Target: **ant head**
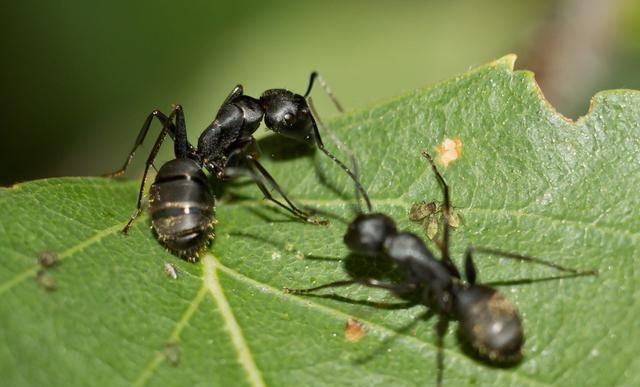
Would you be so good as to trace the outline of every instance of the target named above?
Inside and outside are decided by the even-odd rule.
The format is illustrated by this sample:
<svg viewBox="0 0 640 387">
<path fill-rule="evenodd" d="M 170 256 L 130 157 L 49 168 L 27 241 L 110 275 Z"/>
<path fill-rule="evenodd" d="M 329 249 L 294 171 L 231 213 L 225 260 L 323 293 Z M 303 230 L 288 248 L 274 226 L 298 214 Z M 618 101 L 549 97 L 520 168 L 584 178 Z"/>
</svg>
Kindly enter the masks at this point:
<svg viewBox="0 0 640 387">
<path fill-rule="evenodd" d="M 495 289 L 480 285 L 471 285 L 471 286 L 459 288 L 454 298 L 455 313 L 459 321 L 459 333 L 464 342 L 481 356 L 491 362 L 500 363 L 511 363 L 519 361 L 522 356 L 521 350 L 524 343 L 524 338 L 522 322 L 514 305 Z"/>
<path fill-rule="evenodd" d="M 344 242 L 351 251 L 355 253 L 370 256 L 375 256 L 381 254 L 385 246 L 385 242 L 389 236 L 397 234 L 397 229 L 393 220 L 384 214 L 377 213 L 371 214 L 362 214 L 357 216 L 349 225 L 346 233 L 344 237 Z"/>
<path fill-rule="evenodd" d="M 265 113 L 264 120 L 267 127 L 277 133 L 287 137 L 310 143 L 316 143 L 314 131 L 315 123 L 307 103 L 304 97 L 300 95 L 284 89 L 271 89 L 264 92 L 260 97 L 260 101 Z"/>
</svg>

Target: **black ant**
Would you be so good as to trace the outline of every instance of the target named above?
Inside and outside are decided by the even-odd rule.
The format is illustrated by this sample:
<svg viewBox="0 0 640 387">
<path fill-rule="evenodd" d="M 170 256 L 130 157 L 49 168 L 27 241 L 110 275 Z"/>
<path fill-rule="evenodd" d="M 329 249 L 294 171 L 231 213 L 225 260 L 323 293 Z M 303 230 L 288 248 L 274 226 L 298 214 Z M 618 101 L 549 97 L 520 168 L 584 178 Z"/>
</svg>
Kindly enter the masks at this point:
<svg viewBox="0 0 640 387">
<path fill-rule="evenodd" d="M 477 282 L 477 273 L 472 256 L 474 252 L 486 253 L 520 261 L 539 264 L 578 276 L 596 275 L 597 271 L 581 271 L 565 267 L 536 258 L 490 249 L 469 246 L 466 250 L 464 267 L 465 281 L 449 256 L 449 242 L 451 207 L 448 185 L 438 170 L 432 158 L 426 151 L 422 154 L 429 162 L 443 191 L 443 240 L 437 245 L 441 251 L 441 259 L 436 259 L 422 239 L 412 233 L 398 231 L 395 222 L 387 215 L 380 213 L 359 214 L 349 225 L 343 241 L 352 253 L 357 255 L 388 260 L 397 270 L 402 280 L 395 282 L 385 282 L 367 277 L 352 278 L 305 289 L 284 289 L 287 293 L 303 294 L 325 289 L 360 284 L 368 287 L 385 289 L 400 297 L 425 305 L 431 312 L 440 315 L 444 324 L 450 319 L 458 320 L 461 341 L 484 361 L 496 364 L 516 364 L 522 357 L 522 348 L 525 340 L 522 322 L 515 305 L 494 288 Z M 441 385 L 442 355 L 439 359 L 438 385 Z M 439 327 L 438 332 L 440 346 L 445 330 Z"/>
<path fill-rule="evenodd" d="M 262 192 L 265 197 L 303 221 L 316 224 L 326 224 L 325 220 L 318 220 L 296 207 L 274 179 L 248 150 L 256 141 L 253 135 L 263 120 L 267 128 L 278 134 L 316 146 L 337 164 L 352 178 L 370 208 L 369 198 L 354 173 L 335 156 L 326 149 L 322 141 L 307 98 L 316 79 L 341 112 L 342 108 L 329 89 L 317 73 L 313 72 L 310 77 L 308 88 L 303 96 L 284 89 L 271 89 L 266 91 L 257 99 L 243 94 L 243 85 L 237 85 L 226 98 L 213 121 L 200 135 L 196 148 L 188 142 L 184 113 L 181 105 L 176 105 L 168 116 L 156 109 L 148 115 L 122 168 L 107 176 L 117 176 L 123 174 L 130 164 L 137 149 L 143 143 L 154 117 L 164 125 L 147 159 L 139 192 L 136 209 L 122 231 L 126 234 L 141 210 L 141 205 L 147 173 L 154 162 L 167 133 L 174 142 L 174 159 L 167 162 L 160 168 L 150 189 L 150 210 L 153 228 L 159 240 L 172 251 L 193 261 L 198 253 L 213 236 L 215 200 L 203 168 L 220 180 L 242 175 L 250 177 Z M 267 185 L 279 193 L 287 204 L 273 198 Z"/>
</svg>

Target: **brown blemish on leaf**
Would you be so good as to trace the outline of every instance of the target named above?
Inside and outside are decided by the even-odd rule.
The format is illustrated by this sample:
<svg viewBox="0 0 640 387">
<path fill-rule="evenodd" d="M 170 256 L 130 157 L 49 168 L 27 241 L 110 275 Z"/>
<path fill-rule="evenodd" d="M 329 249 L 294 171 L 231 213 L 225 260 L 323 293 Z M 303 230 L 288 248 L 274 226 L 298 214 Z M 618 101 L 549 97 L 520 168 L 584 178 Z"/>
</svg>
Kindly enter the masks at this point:
<svg viewBox="0 0 640 387">
<path fill-rule="evenodd" d="M 163 354 L 167 363 L 174 367 L 178 365 L 180 360 L 180 349 L 177 343 L 167 343 L 163 350 Z"/>
<path fill-rule="evenodd" d="M 361 340 L 365 333 L 365 328 L 364 324 L 359 321 L 351 318 L 346 321 L 345 327 L 345 341 L 351 343 L 355 343 Z"/>
<path fill-rule="evenodd" d="M 44 270 L 39 270 L 36 275 L 36 280 L 39 286 L 48 291 L 53 291 L 57 289 L 57 284 L 54 276 Z"/>
<path fill-rule="evenodd" d="M 42 268 L 48 268 L 52 266 L 58 262 L 59 258 L 57 254 L 54 251 L 50 250 L 44 250 L 39 254 L 38 258 L 38 262 Z"/>
<path fill-rule="evenodd" d="M 441 144 L 435 147 L 438 154 L 437 160 L 442 166 L 446 168 L 451 163 L 456 160 L 461 156 L 462 152 L 462 142 L 460 138 L 450 139 L 445 137 Z"/>
</svg>

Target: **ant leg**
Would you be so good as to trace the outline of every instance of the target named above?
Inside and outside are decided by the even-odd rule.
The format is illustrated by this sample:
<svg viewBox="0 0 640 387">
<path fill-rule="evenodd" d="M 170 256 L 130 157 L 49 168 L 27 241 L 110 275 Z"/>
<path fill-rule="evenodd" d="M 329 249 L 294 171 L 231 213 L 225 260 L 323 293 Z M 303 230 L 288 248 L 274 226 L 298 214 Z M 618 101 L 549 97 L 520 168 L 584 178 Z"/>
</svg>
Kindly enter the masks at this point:
<svg viewBox="0 0 640 387">
<path fill-rule="evenodd" d="M 327 150 L 324 145 L 320 136 L 317 124 L 315 119 L 312 114 L 311 118 L 312 120 L 315 139 L 315 142 L 318 148 L 337 164 L 349 175 L 356 185 L 356 189 L 360 191 L 366 202 L 368 210 L 371 212 L 372 208 L 370 200 L 368 195 L 360 182 L 354 173 L 341 161 L 334 155 Z"/>
<path fill-rule="evenodd" d="M 368 196 L 357 177 L 357 167 L 352 152 L 349 151 L 354 167 L 355 174 L 350 171 L 338 158 L 327 150 L 324 145 L 320 136 L 314 115 L 318 116 L 313 107 L 310 98 L 308 98 L 313 86 L 315 80 L 317 79 L 321 86 L 340 112 L 344 111 L 341 105 L 335 97 L 328 86 L 319 74 L 320 73 L 313 71 L 310 76 L 308 88 L 303 97 L 308 101 L 312 113 L 311 116 L 316 143 L 316 144 L 321 150 L 324 153 L 335 162 L 352 178 L 356 185 L 357 190 L 360 191 L 365 199 L 368 209 L 371 213 L 372 207 Z M 331 136 L 340 149 L 340 144 L 344 145 L 339 140 L 335 141 L 335 136 Z M 359 197 L 356 198 L 359 202 Z"/>
<path fill-rule="evenodd" d="M 370 201 L 359 180 L 358 167 L 356 158 L 352 150 L 338 138 L 332 130 L 322 122 L 318 115 L 312 100 L 311 97 L 307 97 L 307 101 L 313 117 L 315 116 L 316 121 L 322 128 L 324 132 L 328 133 L 330 138 L 338 148 L 348 154 L 351 161 L 353 175 L 350 175 L 356 184 L 356 201 L 358 205 L 359 212 L 362 212 L 360 206 L 360 196 L 362 192 L 368 207 L 368 211 L 371 212 L 372 208 Z M 343 164 L 332 155 L 329 155 L 324 147 L 317 128 L 315 128 L 315 135 L 318 141 L 317 142 L 325 154 L 328 154 L 330 158 L 334 159 L 339 164 Z"/>
<path fill-rule="evenodd" d="M 405 294 L 415 290 L 415 286 L 412 284 L 402 284 L 386 283 L 370 278 L 354 278 L 356 279 L 343 280 L 337 281 L 314 287 L 301 289 L 283 288 L 285 293 L 296 294 L 302 294 L 314 292 L 321 289 L 348 286 L 355 284 L 360 284 L 368 287 L 377 288 L 388 290 L 394 293 Z"/>
<path fill-rule="evenodd" d="M 168 117 L 158 110 L 154 110 L 147 116 L 135 141 L 133 147 L 121 168 L 111 173 L 104 175 L 106 177 L 115 177 L 124 174 L 132 161 L 135 153 L 146 137 L 152 121 L 154 117 L 159 120 L 163 126 L 167 126 L 170 137 L 175 140 L 175 128 Z M 194 150 L 193 146 L 187 142 L 187 147 L 190 152 Z"/>
<path fill-rule="evenodd" d="M 448 317 L 444 316 L 440 316 L 436 325 L 437 345 L 437 373 L 436 386 L 442 386 L 444 369 L 444 337 L 447 331 L 449 323 Z"/>
<path fill-rule="evenodd" d="M 444 214 L 443 221 L 444 222 L 443 229 L 443 238 L 442 242 L 437 244 L 442 253 L 442 260 L 454 277 L 460 278 L 460 273 L 451 259 L 449 253 L 450 215 L 450 197 L 448 185 L 438 170 L 436 165 L 430 154 L 423 150 L 422 154 L 429 162 L 442 189 L 444 199 L 443 204 L 443 210 Z"/>
<path fill-rule="evenodd" d="M 237 84 L 232 90 L 226 98 L 221 106 L 221 107 L 228 104 L 229 103 L 234 99 L 238 97 L 243 95 L 243 87 L 241 84 Z"/>
<path fill-rule="evenodd" d="M 138 196 L 136 208 L 130 219 L 123 229 L 123 233 L 127 234 L 130 228 L 135 220 L 141 212 L 141 206 L 147 174 L 155 159 L 159 151 L 166 134 L 170 131 L 169 125 L 174 125 L 170 122 L 179 110 L 182 115 L 182 108 L 180 105 L 176 105 L 171 113 L 163 125 L 163 127 L 157 138 L 145 164 L 145 167 Z M 151 114 L 150 117 L 154 117 Z"/>
<path fill-rule="evenodd" d="M 367 355 L 360 359 L 355 360 L 356 364 L 363 364 L 369 361 L 381 353 L 386 353 L 386 351 L 391 345 L 399 336 L 407 333 L 416 326 L 416 324 L 422 321 L 426 321 L 431 319 L 436 313 L 432 310 L 428 309 L 423 313 L 413 318 L 406 324 L 402 326 L 397 328 L 392 328 L 395 334 L 388 336 L 381 341 L 377 348 Z"/>
<path fill-rule="evenodd" d="M 252 155 L 244 154 L 245 148 L 238 148 L 231 152 L 227 158 L 227 164 L 237 155 L 243 155 L 245 161 L 247 161 L 250 170 L 233 167 L 226 167 L 223 171 L 223 175 L 230 176 L 247 176 L 251 178 L 261 191 L 267 200 L 271 201 L 290 212 L 295 216 L 307 222 L 318 224 L 328 224 L 328 221 L 318 220 L 312 220 L 307 213 L 299 209 L 293 204 L 268 172 Z M 263 180 L 254 172 L 254 168 L 258 170 L 274 189 L 281 194 L 289 206 L 286 205 L 273 197 L 265 185 Z M 252 139 L 250 143 L 257 146 L 255 139 Z"/>
<path fill-rule="evenodd" d="M 160 120 L 160 115 L 165 116 L 158 110 L 154 110 L 149 114 L 145 120 L 139 133 L 134 143 L 133 147 L 121 168 L 104 176 L 112 177 L 119 176 L 124 174 L 131 162 L 137 149 L 141 145 L 145 138 L 147 134 L 150 127 L 152 121 L 154 117 L 158 117 Z"/>
<path fill-rule="evenodd" d="M 465 261 L 464 265 L 465 271 L 465 276 L 468 282 L 473 285 L 476 281 L 477 275 L 477 270 L 474 263 L 472 256 L 473 249 L 472 246 L 468 246 L 465 253 Z"/>
<path fill-rule="evenodd" d="M 251 178 L 261 191 L 267 200 L 269 200 L 286 210 L 296 217 L 306 222 L 321 224 L 326 224 L 326 221 L 316 221 L 310 218 L 310 216 L 295 207 L 290 207 L 283 203 L 273 197 L 265 185 L 261 177 L 249 170 L 237 167 L 227 167 L 224 171 L 224 176 L 230 177 L 245 176 Z"/>
<path fill-rule="evenodd" d="M 174 109 L 172 113 L 175 112 L 175 127 L 173 127 L 173 132 L 170 131 L 171 136 L 174 141 L 174 154 L 176 158 L 186 158 L 189 152 L 193 150 L 192 145 L 188 141 L 187 136 L 185 119 L 184 112 L 181 105 L 175 105 Z M 170 124 L 170 120 L 166 120 L 165 122 L 169 122 Z"/>
<path fill-rule="evenodd" d="M 474 252 L 478 252 L 490 255 L 494 255 L 522 262 L 532 263 L 553 268 L 559 271 L 569 273 L 575 276 L 583 276 L 598 275 L 598 270 L 580 270 L 572 268 L 568 268 L 539 258 L 513 253 L 503 251 L 495 249 L 470 246 L 467 247 L 465 254 L 465 273 L 468 282 L 472 284 L 475 283 L 476 277 L 476 271 L 472 256 Z"/>
<path fill-rule="evenodd" d="M 333 94 L 331 90 L 324 80 L 317 71 L 313 71 L 310 76 L 309 82 L 307 90 L 304 95 L 304 98 L 307 98 L 311 92 L 314 81 L 317 79 L 324 91 L 327 95 L 332 101 L 340 113 L 344 112 L 342 105 L 338 101 Z"/>
<path fill-rule="evenodd" d="M 269 185 L 279 193 L 289 206 L 286 206 L 274 198 L 261 180 L 254 180 L 267 199 L 285 208 L 297 217 L 304 220 L 304 221 L 316 224 L 328 224 L 328 221 L 324 220 L 313 220 L 310 215 L 295 206 L 275 180 L 261 164 L 251 155 L 247 155 L 246 159 L 251 169 L 255 168 L 264 178 Z"/>
</svg>

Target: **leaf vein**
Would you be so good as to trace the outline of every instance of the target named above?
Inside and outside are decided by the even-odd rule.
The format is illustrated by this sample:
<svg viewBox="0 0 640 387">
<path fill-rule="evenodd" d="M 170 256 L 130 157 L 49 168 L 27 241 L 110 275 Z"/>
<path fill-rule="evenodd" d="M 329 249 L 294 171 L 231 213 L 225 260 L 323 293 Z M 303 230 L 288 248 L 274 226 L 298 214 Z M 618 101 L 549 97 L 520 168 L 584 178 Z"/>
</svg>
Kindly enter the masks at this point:
<svg viewBox="0 0 640 387">
<path fill-rule="evenodd" d="M 217 262 L 217 268 L 237 280 L 263 291 L 269 292 L 276 297 L 312 308 L 324 313 L 341 321 L 345 321 L 352 317 L 345 313 L 336 309 L 296 296 L 286 294 L 281 290 L 255 280 Z M 421 347 L 425 346 L 429 347 L 433 350 L 437 350 L 437 346 L 432 343 L 427 342 L 406 334 L 397 332 L 389 328 L 367 320 L 358 316 L 358 320 L 368 327 L 368 333 L 375 333 L 378 337 L 383 338 L 393 335 L 403 338 L 406 342 L 416 344 Z M 515 373 L 509 373 L 512 379 L 520 381 L 532 386 L 551 386 L 548 384 L 532 379 L 526 375 Z M 467 361 L 475 367 L 481 372 L 481 367 L 475 365 L 475 363 L 470 362 L 467 356 L 443 347 L 443 351 L 448 355 L 461 361 Z M 406 345 L 412 350 L 416 348 L 416 345 Z"/>
<path fill-rule="evenodd" d="M 191 301 L 182 316 L 176 323 L 166 343 L 176 343 L 179 339 L 181 333 L 187 324 L 192 318 L 207 292 L 207 288 L 203 285 Z M 155 355 L 147 365 L 143 369 L 141 373 L 131 385 L 133 387 L 139 387 L 146 384 L 156 369 L 166 357 L 164 351 L 157 351 Z"/>
<path fill-rule="evenodd" d="M 264 387 L 265 385 L 261 373 L 252 356 L 251 351 L 243 336 L 241 329 L 225 296 L 216 273 L 217 269 L 222 267 L 218 262 L 211 254 L 207 254 L 203 259 L 204 275 L 204 286 L 214 299 L 218 307 L 238 355 L 238 359 L 247 374 L 248 380 L 251 385 L 257 387 Z"/>
<path fill-rule="evenodd" d="M 94 244 L 99 242 L 104 238 L 120 230 L 123 224 L 119 223 L 99 231 L 92 236 L 67 249 L 59 254 L 59 260 L 62 261 L 73 256 L 76 253 Z M 17 274 L 12 278 L 0 285 L 0 296 L 36 273 L 40 268 L 40 264 L 35 264 L 30 267 Z"/>
</svg>

